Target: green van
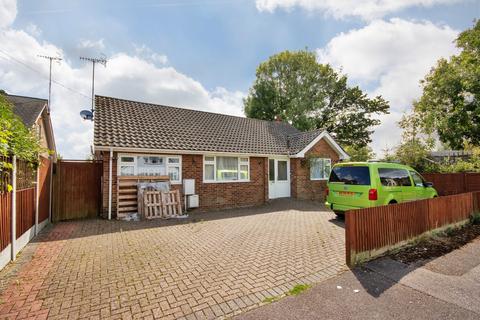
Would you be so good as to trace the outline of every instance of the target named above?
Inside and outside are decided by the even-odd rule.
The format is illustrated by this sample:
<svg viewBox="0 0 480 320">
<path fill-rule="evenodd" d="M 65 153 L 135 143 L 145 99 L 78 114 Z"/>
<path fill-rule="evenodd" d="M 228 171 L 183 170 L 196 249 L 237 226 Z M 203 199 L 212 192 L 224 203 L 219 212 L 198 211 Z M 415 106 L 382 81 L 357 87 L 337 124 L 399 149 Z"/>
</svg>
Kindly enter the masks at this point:
<svg viewBox="0 0 480 320">
<path fill-rule="evenodd" d="M 371 207 L 437 197 L 437 193 L 432 183 L 426 182 L 420 174 L 408 166 L 396 163 L 380 162 L 350 162 L 346 163 L 339 163 L 333 166 L 327 185 L 326 193 L 327 197 L 326 205 L 334 211 L 337 215 L 342 216 L 348 210 Z"/>
</svg>

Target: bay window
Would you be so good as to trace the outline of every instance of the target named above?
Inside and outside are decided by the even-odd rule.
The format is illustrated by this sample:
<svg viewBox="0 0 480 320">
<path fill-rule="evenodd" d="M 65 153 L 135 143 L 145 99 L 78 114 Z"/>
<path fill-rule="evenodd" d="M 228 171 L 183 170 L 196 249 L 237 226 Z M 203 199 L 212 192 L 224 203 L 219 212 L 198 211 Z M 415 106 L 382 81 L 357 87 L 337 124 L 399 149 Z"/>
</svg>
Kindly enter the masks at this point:
<svg viewBox="0 0 480 320">
<path fill-rule="evenodd" d="M 171 183 L 181 183 L 181 156 L 149 155 L 130 155 L 120 154 L 118 158 L 118 176 L 158 176 L 169 175 Z"/>
<path fill-rule="evenodd" d="M 311 159 L 310 160 L 310 180 L 324 180 L 328 179 L 330 174 L 331 168 L 331 159 L 325 158 L 313 158 Z"/>
<path fill-rule="evenodd" d="M 224 182 L 245 181 L 249 181 L 250 176 L 249 171 L 249 157 L 217 156 L 204 156 L 204 182 Z"/>
</svg>

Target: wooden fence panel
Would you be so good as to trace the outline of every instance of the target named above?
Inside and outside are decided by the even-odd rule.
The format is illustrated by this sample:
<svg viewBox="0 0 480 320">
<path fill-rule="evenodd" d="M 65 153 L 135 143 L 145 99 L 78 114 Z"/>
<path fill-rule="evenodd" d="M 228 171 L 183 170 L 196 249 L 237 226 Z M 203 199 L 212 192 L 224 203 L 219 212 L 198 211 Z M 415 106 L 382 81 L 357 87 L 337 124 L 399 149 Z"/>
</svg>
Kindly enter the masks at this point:
<svg viewBox="0 0 480 320">
<path fill-rule="evenodd" d="M 11 240 L 11 212 L 12 208 L 11 206 L 12 192 L 4 192 L 0 194 L 0 252 L 4 249 L 10 244 Z"/>
<path fill-rule="evenodd" d="M 458 222 L 469 218 L 473 211 L 473 193 L 466 193 L 436 198 L 428 201 L 429 208 L 428 209 L 428 221 L 427 230 L 430 230 L 442 227 L 442 226 Z"/>
<path fill-rule="evenodd" d="M 87 218 L 93 218 L 99 215 L 101 204 L 101 191 L 102 161 L 75 161 L 63 160 L 57 162 L 54 179 L 53 221 Z"/>
<path fill-rule="evenodd" d="M 480 191 L 480 173 L 469 173 L 465 174 L 465 184 L 466 188 L 465 192 L 469 192 Z"/>
<path fill-rule="evenodd" d="M 39 185 L 39 217 L 38 221 L 40 223 L 49 218 L 49 213 L 50 205 L 49 207 L 50 197 L 50 184 L 51 174 L 50 165 L 51 163 L 49 159 L 45 158 L 41 158 L 40 165 L 38 169 L 39 171 L 39 177 L 38 181 Z"/>
<path fill-rule="evenodd" d="M 349 211 L 346 214 L 346 225 L 345 229 L 346 241 L 346 252 L 347 264 L 352 266 L 359 262 L 371 258 L 417 237 L 426 232 L 452 224 L 465 221 L 474 212 L 480 198 L 480 192 L 475 192 L 404 203 Z"/>
<path fill-rule="evenodd" d="M 443 196 L 448 195 L 458 194 L 467 192 L 480 191 L 480 173 L 424 173 L 423 176 L 427 181 L 432 182 L 439 195 Z"/>
<path fill-rule="evenodd" d="M 480 192 L 474 192 L 472 196 L 473 197 L 474 209 L 474 213 L 479 214 L 480 214 Z"/>
<path fill-rule="evenodd" d="M 36 197 L 35 188 L 29 188 L 16 191 L 16 233 L 17 239 L 21 236 L 33 226 L 35 225 L 35 202 Z"/>
<path fill-rule="evenodd" d="M 463 173 L 448 173 L 444 174 L 436 173 L 431 174 L 423 174 L 423 177 L 428 181 L 433 183 L 435 188 L 440 196 L 450 195 L 457 194 L 465 192 L 465 188 L 464 175 Z"/>
</svg>

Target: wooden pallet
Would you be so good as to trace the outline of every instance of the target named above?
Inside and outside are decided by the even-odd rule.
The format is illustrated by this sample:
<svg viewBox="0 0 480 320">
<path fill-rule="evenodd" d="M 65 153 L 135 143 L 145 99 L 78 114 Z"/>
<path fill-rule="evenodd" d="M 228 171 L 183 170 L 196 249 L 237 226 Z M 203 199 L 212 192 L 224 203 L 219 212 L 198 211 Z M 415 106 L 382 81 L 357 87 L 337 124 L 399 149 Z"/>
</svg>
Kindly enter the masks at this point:
<svg viewBox="0 0 480 320">
<path fill-rule="evenodd" d="M 143 211 L 145 218 L 149 219 L 160 218 L 166 219 L 182 215 L 181 199 L 179 190 L 168 191 L 170 192 L 152 191 L 144 191 L 143 196 Z"/>
<path fill-rule="evenodd" d="M 121 219 L 125 218 L 128 214 L 135 213 L 139 213 L 138 198 L 138 191 L 137 186 L 139 182 L 150 182 L 169 181 L 169 176 L 118 176 L 117 183 L 117 219 Z"/>
</svg>

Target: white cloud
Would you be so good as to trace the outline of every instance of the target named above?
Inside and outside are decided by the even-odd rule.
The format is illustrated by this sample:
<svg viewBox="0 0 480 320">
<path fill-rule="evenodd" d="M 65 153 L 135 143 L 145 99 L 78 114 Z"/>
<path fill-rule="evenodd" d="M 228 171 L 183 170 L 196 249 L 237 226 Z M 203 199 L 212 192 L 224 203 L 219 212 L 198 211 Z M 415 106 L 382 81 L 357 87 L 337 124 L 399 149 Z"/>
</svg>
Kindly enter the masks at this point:
<svg viewBox="0 0 480 320">
<path fill-rule="evenodd" d="M 373 88 L 368 94 L 375 95 L 381 95 L 391 102 L 391 115 L 382 116 L 382 125 L 375 131 L 373 148 L 378 152 L 386 146 L 392 147 L 399 141 L 401 133 L 396 124 L 403 112 L 410 109 L 412 101 L 421 95 L 421 88 L 419 82 L 429 71 L 440 57 L 448 57 L 457 52 L 453 42 L 459 32 L 447 26 L 439 26 L 427 21 L 408 21 L 396 18 L 388 21 L 378 20 L 372 22 L 363 28 L 352 30 L 346 33 L 342 33 L 333 38 L 324 48 L 317 51 L 320 62 L 331 64 L 348 75 L 351 83 L 359 84 L 363 88 Z"/>
<path fill-rule="evenodd" d="M 79 42 L 78 47 L 80 49 L 92 49 L 101 50 L 105 49 L 104 39 L 95 40 L 85 39 L 84 39 Z"/>
<path fill-rule="evenodd" d="M 217 88 L 212 91 L 207 90 L 201 83 L 179 72 L 172 67 L 157 67 L 151 58 L 147 60 L 138 56 L 120 52 L 110 57 L 106 68 L 98 67 L 96 71 L 96 93 L 111 96 L 170 105 L 182 106 L 234 115 L 243 115 L 242 104 L 243 92 L 231 92 L 223 88 Z M 91 122 L 81 120 L 79 113 L 82 109 L 90 109 L 91 65 L 86 63 L 76 67 L 64 56 L 62 63 L 53 66 L 53 78 L 76 93 L 54 83 L 52 95 L 52 117 L 58 150 L 64 158 L 84 159 L 89 153 L 93 138 L 93 126 Z M 60 48 L 47 42 L 40 42 L 32 35 L 24 31 L 8 28 L 0 31 L 1 50 L 6 52 L 38 71 L 41 75 L 17 63 L 0 51 L 0 87 L 9 93 L 27 95 L 37 97 L 48 97 L 48 64 L 42 59 L 36 57 L 37 54 L 64 54 Z M 84 93 L 84 97 L 76 92 Z M 150 51 L 150 55 L 155 53 Z"/>
<path fill-rule="evenodd" d="M 134 44 L 136 55 L 146 60 L 163 65 L 167 64 L 168 60 L 167 56 L 162 54 L 159 54 L 154 51 L 144 44 L 140 46 Z"/>
<path fill-rule="evenodd" d="M 37 25 L 33 23 L 29 23 L 25 28 L 25 31 L 31 35 L 38 38 L 41 35 L 42 31 Z"/>
<path fill-rule="evenodd" d="M 458 2 L 460 0 L 256 0 L 257 10 L 262 11 L 272 12 L 278 9 L 290 10 L 296 7 L 302 8 L 308 11 L 321 12 L 339 19 L 351 16 L 361 17 L 362 19 L 369 20 L 382 17 L 390 13 L 396 12 L 409 7 L 420 6 L 429 7 L 438 4 L 446 4 Z"/>
<path fill-rule="evenodd" d="M 16 17 L 17 13 L 17 5 L 16 0 L 4 0 L 0 1 L 0 28 L 4 28 L 7 27 L 12 24 Z"/>
</svg>

